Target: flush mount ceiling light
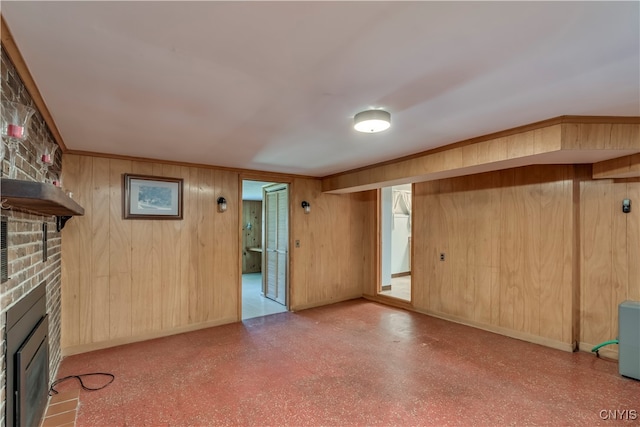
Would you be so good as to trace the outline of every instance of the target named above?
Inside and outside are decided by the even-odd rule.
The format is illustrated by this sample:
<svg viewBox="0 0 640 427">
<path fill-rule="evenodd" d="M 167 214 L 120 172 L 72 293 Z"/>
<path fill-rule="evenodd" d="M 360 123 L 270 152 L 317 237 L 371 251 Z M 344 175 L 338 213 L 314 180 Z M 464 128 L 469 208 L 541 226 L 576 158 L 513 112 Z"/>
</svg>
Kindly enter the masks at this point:
<svg viewBox="0 0 640 427">
<path fill-rule="evenodd" d="M 354 127 L 356 131 L 367 133 L 375 133 L 383 131 L 390 127 L 390 113 L 383 110 L 368 110 L 356 114 L 354 118 Z"/>
</svg>

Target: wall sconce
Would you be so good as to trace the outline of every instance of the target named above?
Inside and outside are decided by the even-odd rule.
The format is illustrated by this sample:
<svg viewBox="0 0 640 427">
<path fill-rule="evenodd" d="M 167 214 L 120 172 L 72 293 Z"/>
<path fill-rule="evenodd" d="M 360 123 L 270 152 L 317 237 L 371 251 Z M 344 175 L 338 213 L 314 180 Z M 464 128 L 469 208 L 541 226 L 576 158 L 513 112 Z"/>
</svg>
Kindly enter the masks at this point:
<svg viewBox="0 0 640 427">
<path fill-rule="evenodd" d="M 307 214 L 311 213 L 310 212 L 310 203 L 306 201 L 303 201 L 301 204 L 302 208 L 304 209 L 304 213 Z"/>
<path fill-rule="evenodd" d="M 631 211 L 631 200 L 629 199 L 624 199 L 622 203 L 622 212 L 625 213 L 630 213 Z"/>
<path fill-rule="evenodd" d="M 218 208 L 219 212 L 225 212 L 227 209 L 227 202 L 225 198 L 223 197 L 219 197 L 217 200 Z"/>
</svg>

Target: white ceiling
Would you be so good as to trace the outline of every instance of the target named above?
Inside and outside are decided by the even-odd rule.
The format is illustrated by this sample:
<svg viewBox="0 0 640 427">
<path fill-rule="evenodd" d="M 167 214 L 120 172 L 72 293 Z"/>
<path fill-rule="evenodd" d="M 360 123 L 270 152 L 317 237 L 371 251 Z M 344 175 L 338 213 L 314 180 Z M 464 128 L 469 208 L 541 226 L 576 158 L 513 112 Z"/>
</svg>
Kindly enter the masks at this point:
<svg viewBox="0 0 640 427">
<path fill-rule="evenodd" d="M 323 176 L 560 115 L 640 115 L 640 2 L 112 2 L 2 2 L 2 13 L 69 149 L 278 172 Z M 352 129 L 353 114 L 372 107 L 387 109 L 392 115 L 392 129 L 380 134 L 359 134 Z"/>
</svg>

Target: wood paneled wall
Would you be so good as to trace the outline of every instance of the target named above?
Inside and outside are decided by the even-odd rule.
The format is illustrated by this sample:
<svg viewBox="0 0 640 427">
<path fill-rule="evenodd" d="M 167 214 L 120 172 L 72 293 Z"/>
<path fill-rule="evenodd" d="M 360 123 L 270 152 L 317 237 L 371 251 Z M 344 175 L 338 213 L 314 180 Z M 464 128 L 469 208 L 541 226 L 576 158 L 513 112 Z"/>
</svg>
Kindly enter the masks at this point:
<svg viewBox="0 0 640 427">
<path fill-rule="evenodd" d="M 74 197 L 85 209 L 85 216 L 73 218 L 63 230 L 62 295 L 63 318 L 62 341 L 66 354 L 91 348 L 91 344 L 135 341 L 134 337 L 150 338 L 197 325 L 217 324 L 235 321 L 238 317 L 238 233 L 238 174 L 233 172 L 132 161 L 83 156 L 64 155 L 64 184 L 73 191 Z M 122 215 L 122 177 L 126 173 L 183 178 L 184 219 L 180 221 L 168 220 L 123 220 Z M 217 212 L 215 201 L 219 195 L 228 199 L 228 210 L 223 214 Z"/>
<path fill-rule="evenodd" d="M 250 251 L 248 248 L 262 247 L 262 201 L 252 201 L 242 200 L 242 224 L 241 224 L 243 236 L 242 247 L 242 274 L 261 272 L 262 255 L 260 252 Z M 250 228 L 247 224 L 251 224 Z"/>
<path fill-rule="evenodd" d="M 241 263 L 240 238 L 239 172 L 150 162 L 65 154 L 63 158 L 64 184 L 85 209 L 85 215 L 69 221 L 62 233 L 62 345 L 64 354 L 71 354 L 240 320 L 239 295 Z M 367 218 L 375 208 L 375 194 L 327 195 L 320 192 L 321 181 L 317 179 L 297 178 L 291 184 L 290 306 L 295 310 L 360 296 L 365 282 L 373 280 L 373 222 Z M 184 178 L 184 219 L 180 221 L 166 220 L 122 220 L 122 176 L 123 172 Z M 221 195 L 227 199 L 228 212 L 217 213 L 216 199 Z M 300 206 L 302 199 L 312 202 L 312 212 L 306 216 Z M 300 248 L 294 248 L 293 239 L 301 240 Z"/>
<path fill-rule="evenodd" d="M 531 166 L 502 171 L 416 184 L 414 202 L 414 258 L 412 283 L 415 309 L 536 342 L 568 350 L 577 339 L 573 308 L 573 296 L 577 286 L 574 276 L 573 263 L 576 259 L 576 227 L 574 215 L 574 166 Z M 445 261 L 440 261 L 440 253 L 445 253 Z"/>
<path fill-rule="evenodd" d="M 618 337 L 618 306 L 622 301 L 629 300 L 640 301 L 640 192 L 640 178 L 614 180 L 608 179 L 581 182 L 581 323 L 580 334 L 581 348 L 589 350 L 593 345 Z M 616 357 L 618 350 L 617 346 L 608 346 L 601 350 L 601 354 Z M 626 214 L 622 212 L 622 200 L 626 198 L 632 199 L 632 211 Z"/>
<path fill-rule="evenodd" d="M 636 178 L 616 180 L 591 180 L 589 167 L 564 165 L 532 166 L 416 184 L 413 208 L 413 309 L 535 342 L 569 350 L 578 339 L 584 348 L 617 336 L 617 305 L 624 299 L 640 300 L 639 240 L 640 216 L 635 201 L 640 200 L 640 181 Z M 69 354 L 239 320 L 240 229 L 238 172 L 76 155 L 64 155 L 64 182 L 87 213 L 71 220 L 62 232 L 62 341 L 64 354 Z M 376 293 L 376 191 L 337 195 L 321 193 L 321 180 L 297 178 L 291 180 L 291 222 L 289 278 L 292 311 Z M 184 178 L 184 221 L 122 220 L 121 189 L 124 172 Z M 228 201 L 228 212 L 217 213 L 215 199 L 222 194 Z M 630 215 L 621 213 L 621 199 L 630 197 L 634 202 Z M 306 216 L 300 206 L 303 200 L 311 202 L 311 213 Z M 445 253 L 445 261 L 439 261 L 439 253 Z"/>
<path fill-rule="evenodd" d="M 374 191 L 341 195 L 322 194 L 320 180 L 295 179 L 292 184 L 292 218 L 291 273 L 290 277 L 291 289 L 291 308 L 297 310 L 362 296 L 364 286 L 375 282 L 375 227 L 372 216 L 375 211 L 376 199 Z M 300 203 L 306 200 L 311 204 L 311 212 L 305 215 Z M 295 240 L 300 241 L 300 247 L 296 247 Z"/>
</svg>

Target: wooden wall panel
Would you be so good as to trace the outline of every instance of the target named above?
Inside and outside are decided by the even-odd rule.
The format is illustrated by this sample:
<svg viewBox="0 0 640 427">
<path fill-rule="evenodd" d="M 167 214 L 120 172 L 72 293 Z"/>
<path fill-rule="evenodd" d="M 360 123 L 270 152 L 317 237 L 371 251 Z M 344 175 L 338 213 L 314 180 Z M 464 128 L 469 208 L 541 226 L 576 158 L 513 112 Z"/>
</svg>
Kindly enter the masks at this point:
<svg viewBox="0 0 640 427">
<path fill-rule="evenodd" d="M 290 259 L 291 309 L 296 310 L 361 296 L 363 292 L 362 243 L 363 236 L 370 234 L 363 232 L 362 214 L 374 215 L 374 201 L 369 197 L 361 207 L 361 196 L 355 194 L 339 196 L 321 193 L 321 180 L 295 179 L 291 187 L 291 241 L 300 240 L 300 248 L 291 243 Z M 311 212 L 306 215 L 300 206 L 304 199 L 311 204 Z M 373 260 L 368 260 L 365 265 L 370 266 Z"/>
<path fill-rule="evenodd" d="M 522 319 L 522 330 L 533 335 L 539 335 L 540 323 L 540 275 L 541 271 L 540 262 L 540 249 L 543 241 L 541 225 L 541 181 L 543 168 L 530 168 L 531 170 L 524 168 L 515 169 L 516 175 L 516 182 L 521 183 L 521 202 L 517 214 L 527 219 L 522 225 L 523 241 L 523 257 L 525 261 L 523 266 L 522 295 L 523 302 Z"/>
<path fill-rule="evenodd" d="M 75 237 L 78 241 L 78 246 L 79 250 L 77 257 L 79 268 L 77 275 L 79 282 L 79 291 L 77 304 L 79 305 L 80 315 L 80 324 L 75 326 L 79 331 L 79 340 L 74 345 L 92 340 L 92 314 L 91 310 L 92 292 L 92 287 L 85 284 L 92 282 L 93 262 L 93 243 L 91 239 L 79 238 L 83 236 L 91 235 L 93 222 L 92 217 L 92 213 L 85 210 L 84 221 L 78 224 Z M 75 181 L 77 185 L 75 189 L 74 198 L 76 198 L 81 206 L 91 206 L 94 190 L 92 186 L 93 180 L 93 162 L 91 158 L 81 158 L 77 163 L 79 166 L 79 173 Z M 68 240 L 63 239 L 63 251 L 66 244 Z M 62 284 L 64 290 L 65 284 L 63 280 Z M 69 243 L 73 245 L 73 239 Z M 62 296 L 65 297 L 63 289 Z M 73 233 L 73 229 L 69 232 Z"/>
<path fill-rule="evenodd" d="M 292 211 L 290 215 L 290 239 L 294 242 L 290 247 L 290 275 L 289 306 L 293 307 L 304 306 L 310 299 L 310 288 L 313 276 L 317 267 L 314 252 L 316 245 L 316 236 L 313 226 L 314 222 L 313 215 L 322 216 L 319 205 L 314 202 L 319 195 L 318 191 L 313 193 L 315 199 L 311 199 L 313 188 L 305 181 L 293 182 L 290 188 L 290 204 Z M 300 211 L 296 212 L 303 200 L 310 202 L 312 213 L 306 215 Z M 307 269 L 303 270 L 295 267 L 300 263 L 305 263 Z M 295 243 L 299 241 L 299 246 Z"/>
<path fill-rule="evenodd" d="M 440 204 L 440 182 L 433 182 L 414 186 L 418 194 L 424 185 L 426 198 L 422 213 L 419 213 L 420 205 L 416 206 L 416 200 L 415 195 L 412 207 L 412 222 L 414 229 L 412 237 L 412 244 L 420 246 L 414 248 L 414 262 L 412 266 L 412 288 L 414 283 L 414 276 L 418 279 L 417 286 L 421 283 L 429 288 L 428 292 L 422 293 L 422 299 L 417 299 L 413 306 L 421 307 L 420 301 L 438 311 L 442 311 L 443 307 L 441 291 L 442 286 L 435 286 L 437 278 L 443 275 L 441 270 L 447 265 L 439 262 L 439 254 L 448 252 L 447 238 L 445 222 L 445 213 Z M 423 278 L 419 273 L 423 266 L 427 273 Z M 425 223 L 421 220 L 423 215 L 431 219 Z M 420 295 L 419 289 L 412 289 L 415 295 Z M 424 238 L 415 238 L 418 236 L 424 236 Z M 418 258 L 423 262 L 417 263 Z M 420 232 L 424 228 L 425 233 Z"/>
<path fill-rule="evenodd" d="M 447 188 L 439 180 L 427 186 L 425 193 L 430 195 L 429 201 L 423 209 L 424 213 L 419 213 L 420 205 L 416 205 L 416 199 L 414 195 L 412 207 L 412 224 L 413 228 L 412 241 L 414 248 L 414 262 L 412 266 L 412 288 L 414 283 L 414 277 L 430 288 L 424 293 L 423 298 L 428 305 L 430 300 L 433 308 L 438 310 L 443 311 L 443 288 L 448 287 L 446 270 L 447 264 L 439 261 L 440 253 L 450 254 L 448 240 L 448 232 L 446 218 L 446 205 L 442 206 L 440 193 Z M 426 242 L 422 244 L 422 238 L 415 238 L 422 235 L 419 229 L 424 228 L 430 233 L 425 235 Z M 443 277 L 442 286 L 432 286 L 437 277 Z M 430 219 L 426 226 L 421 223 L 422 215 L 428 215 Z M 419 273 L 423 266 L 427 273 L 423 279 Z M 419 294 L 418 289 L 411 289 L 414 295 Z M 416 193 L 422 185 L 415 184 Z M 421 245 L 423 252 L 418 249 Z"/>
<path fill-rule="evenodd" d="M 88 216 L 73 218 L 79 220 L 72 226 L 79 226 L 83 221 L 91 220 L 91 234 L 87 236 L 79 236 L 80 239 L 87 239 L 92 242 L 91 261 L 92 275 L 90 301 L 91 322 L 89 322 L 91 329 L 91 342 L 108 341 L 110 336 L 110 292 L 109 288 L 110 280 L 110 263 L 109 238 L 110 213 L 109 160 L 94 157 L 92 183 L 93 187 L 90 208 L 92 214 Z M 85 213 L 90 206 L 85 205 Z M 74 188 L 74 193 L 78 192 Z"/>
<path fill-rule="evenodd" d="M 61 293 L 62 304 L 68 309 L 61 311 L 61 320 L 62 324 L 70 325 L 67 329 L 62 330 L 61 343 L 62 347 L 73 345 L 77 345 L 80 341 L 80 279 L 82 267 L 80 263 L 80 250 L 81 242 L 78 236 L 79 232 L 78 228 L 72 228 L 65 234 L 70 237 L 70 242 L 65 242 L 65 250 L 72 255 L 68 263 L 63 264 L 61 270 L 61 283 L 65 284 L 65 292 Z M 71 163 L 63 161 L 63 168 L 65 171 L 64 179 L 73 182 L 78 182 L 80 174 L 80 166 L 79 162 Z M 76 199 L 79 197 L 75 195 Z"/>
<path fill-rule="evenodd" d="M 163 266 L 163 260 L 162 256 L 163 246 L 162 221 L 152 221 L 152 233 L 151 237 L 152 245 L 153 280 L 154 291 L 152 298 L 151 306 L 153 322 L 153 331 L 162 330 L 163 321 L 165 314 L 163 311 L 163 297 L 162 293 L 163 277 L 162 264 Z M 162 164 L 152 164 L 152 176 L 162 176 Z"/>
<path fill-rule="evenodd" d="M 640 235 L 640 210 L 638 207 L 640 204 L 640 179 L 627 180 L 627 197 L 636 202 L 632 207 L 633 217 L 627 216 L 627 240 L 628 262 L 628 289 L 627 298 L 634 301 L 640 301 L 640 261 L 640 239 L 636 237 Z"/>
<path fill-rule="evenodd" d="M 611 298 L 612 229 L 613 197 L 611 184 L 603 180 L 602 181 L 584 182 L 581 192 L 581 198 L 582 228 L 581 232 L 582 250 L 582 268 L 581 275 L 583 283 L 582 290 L 582 320 L 581 327 L 582 337 L 581 341 L 585 341 L 585 337 L 589 337 L 596 343 L 613 338 L 610 324 L 612 303 Z"/>
<path fill-rule="evenodd" d="M 502 225 L 499 236 L 501 244 L 500 249 L 499 279 L 500 285 L 499 326 L 511 329 L 516 329 L 514 322 L 514 313 L 516 309 L 518 289 L 520 280 L 519 262 L 522 256 L 522 237 L 519 232 L 518 225 L 520 221 L 524 222 L 525 218 L 515 214 L 517 203 L 515 181 L 515 170 L 507 170 L 500 174 L 500 185 L 502 189 L 500 196 L 500 216 Z"/>
<path fill-rule="evenodd" d="M 188 217 L 189 224 L 187 233 L 192 237 L 189 240 L 190 252 L 188 280 L 188 293 L 189 297 L 188 310 L 188 324 L 196 324 L 203 321 L 201 314 L 203 303 L 199 279 L 201 267 L 199 266 L 200 256 L 203 247 L 200 243 L 199 215 L 202 209 L 201 204 L 199 186 L 199 169 L 193 168 L 189 168 L 189 176 L 185 183 L 185 191 L 189 191 L 190 206 L 195 207 L 183 213 Z"/>
<path fill-rule="evenodd" d="M 539 281 L 551 285 L 539 288 L 539 304 L 545 315 L 539 317 L 539 334 L 555 340 L 568 342 L 569 336 L 563 336 L 563 329 L 557 326 L 563 324 L 563 300 L 571 301 L 571 295 L 563 294 L 563 287 L 552 285 L 558 282 L 563 283 L 571 280 L 571 276 L 564 278 L 565 268 L 570 272 L 571 253 L 566 255 L 562 239 L 554 238 L 542 238 L 540 242 L 539 254 L 540 258 Z M 541 231 L 549 236 L 563 236 L 569 225 L 572 206 L 571 195 L 567 193 L 565 183 L 566 168 L 548 168 L 543 171 L 544 179 L 548 184 L 540 186 L 540 217 Z M 557 258 L 559 254 L 563 254 L 562 258 Z M 569 260 L 564 256 L 569 255 Z M 563 221 L 557 221 L 560 217 Z"/>
<path fill-rule="evenodd" d="M 255 201 L 243 200 L 242 205 L 242 224 L 241 224 L 243 236 L 242 249 L 242 273 L 253 273 L 261 271 L 261 264 L 262 258 L 261 253 L 247 250 L 249 248 L 262 247 L 262 201 Z M 247 228 L 247 224 L 251 224 L 251 228 Z"/>
<path fill-rule="evenodd" d="M 591 180 L 590 167 L 557 165 L 526 167 L 459 178 L 415 184 L 414 209 L 414 256 L 421 261 L 414 264 L 412 280 L 414 287 L 414 309 L 561 348 L 570 349 L 578 339 L 583 349 L 617 336 L 617 307 L 622 300 L 640 300 L 639 239 L 631 238 L 640 234 L 640 216 L 635 208 L 628 215 L 621 212 L 622 199 L 640 200 L 640 179 Z M 611 347 L 602 353 L 616 357 L 617 348 Z M 446 262 L 438 261 L 439 252 L 446 252 Z M 467 248 L 466 258 L 459 253 L 462 246 Z"/>
<path fill-rule="evenodd" d="M 610 280 L 611 298 L 613 305 L 608 322 L 611 326 L 611 331 L 612 337 L 618 337 L 618 311 L 617 307 L 619 303 L 627 299 L 628 292 L 629 278 L 628 273 L 629 269 L 628 248 L 629 240 L 637 240 L 640 235 L 631 236 L 627 231 L 628 221 L 630 214 L 624 214 L 621 209 L 621 201 L 626 198 L 628 193 L 627 184 L 621 185 L 614 185 L 612 189 L 612 199 L 611 210 L 612 216 L 611 221 L 612 225 L 611 232 L 611 276 Z M 640 325 L 638 325 L 638 332 L 640 335 Z M 635 262 L 640 261 L 640 259 L 636 259 Z"/>
<path fill-rule="evenodd" d="M 452 180 L 451 197 L 441 198 L 441 201 L 450 199 L 450 206 L 447 207 L 447 232 L 449 236 L 449 251 L 448 258 L 449 262 L 444 263 L 448 268 L 452 283 L 460 284 L 460 286 L 450 286 L 455 296 L 453 299 L 446 299 L 447 303 L 451 304 L 451 309 L 454 314 L 458 316 L 469 312 L 472 308 L 473 290 L 469 286 L 469 272 L 465 267 L 468 263 L 468 247 L 467 242 L 470 230 L 469 221 L 470 216 L 466 214 L 464 210 L 466 195 L 466 177 L 461 177 Z"/>
<path fill-rule="evenodd" d="M 240 319 L 240 197 L 238 172 L 160 163 L 65 154 L 64 182 L 85 209 L 85 215 L 73 218 L 63 230 L 63 352 L 70 354 L 236 321 Z M 290 279 L 291 307 L 295 310 L 362 296 L 365 281 L 374 281 L 375 192 L 347 195 L 327 195 L 320 192 L 321 180 L 298 177 L 291 185 L 291 242 L 299 238 L 302 247 L 290 249 Z M 124 220 L 122 213 L 122 173 L 176 177 L 183 179 L 183 220 Z M 217 212 L 216 198 L 226 197 L 228 209 L 223 213 Z M 312 202 L 312 212 L 307 216 L 299 206 L 303 199 Z"/>
<path fill-rule="evenodd" d="M 138 335 L 153 331 L 154 327 L 153 316 L 154 310 L 153 303 L 155 288 L 153 269 L 153 221 L 131 221 L 131 281 L 133 285 L 131 291 L 131 304 L 132 310 L 131 317 L 132 335 Z M 131 173 L 143 175 L 153 175 L 153 166 L 149 163 L 135 161 L 131 166 Z M 148 307 L 148 310 L 140 310 L 136 307 Z M 155 311 L 159 313 L 159 307 L 155 307 Z"/>
<path fill-rule="evenodd" d="M 468 260 L 469 270 L 469 285 L 475 291 L 471 303 L 474 311 L 473 319 L 478 322 L 491 324 L 492 314 L 492 303 L 494 299 L 499 300 L 498 295 L 492 294 L 494 255 L 497 239 L 493 238 L 498 230 L 496 226 L 496 213 L 492 208 L 495 204 L 495 197 L 492 187 L 494 174 L 482 174 L 472 178 L 476 181 L 475 191 L 468 191 L 465 201 L 466 206 L 474 206 L 474 215 L 469 216 L 470 225 L 469 238 L 477 244 L 468 245 L 469 256 Z"/>
<path fill-rule="evenodd" d="M 192 268 L 194 265 L 192 262 L 193 257 L 191 253 L 192 230 L 192 222 L 187 219 L 178 222 L 178 245 L 180 253 L 179 288 L 180 311 L 179 320 L 179 325 L 189 324 L 189 290 L 193 274 Z M 189 167 L 180 166 L 177 171 L 177 177 L 183 178 L 183 203 L 188 206 L 192 206 L 189 176 L 190 177 Z M 183 212 L 183 217 L 188 218 L 188 216 Z"/>
<path fill-rule="evenodd" d="M 360 267 L 360 276 L 363 286 L 363 294 L 374 296 L 377 291 L 377 278 L 375 260 L 377 249 L 376 245 L 377 225 L 377 221 L 375 212 L 377 208 L 377 191 L 367 191 L 352 194 L 351 197 L 353 202 L 351 220 L 357 225 L 352 228 L 352 239 L 354 240 L 356 255 L 355 265 Z"/>
<path fill-rule="evenodd" d="M 213 260 L 214 255 L 212 243 L 216 237 L 214 223 L 211 219 L 217 214 L 216 206 L 214 180 L 214 170 L 200 169 L 198 172 L 198 183 L 200 191 L 198 195 L 198 228 L 197 237 L 199 245 L 198 254 L 198 264 L 197 287 L 199 298 L 194 316 L 197 323 L 209 321 L 214 318 L 215 314 L 213 306 L 215 301 L 214 286 L 213 282 L 215 275 L 215 266 Z"/>
<path fill-rule="evenodd" d="M 70 221 L 63 232 L 63 264 L 66 276 L 63 285 L 63 311 L 66 319 L 63 323 L 64 346 L 66 354 L 119 344 L 213 324 L 227 323 L 238 319 L 238 222 L 237 217 L 238 173 L 148 162 L 70 155 L 65 155 L 65 184 L 74 192 L 74 196 L 85 208 L 85 215 Z M 184 220 L 124 220 L 122 209 L 122 177 L 123 173 L 131 173 L 182 178 L 184 182 L 183 192 Z M 223 194 L 229 202 L 229 210 L 223 214 L 216 211 L 215 197 Z"/>
<path fill-rule="evenodd" d="M 623 213 L 621 207 L 623 198 L 637 200 L 640 196 L 640 178 L 585 181 L 581 183 L 581 215 L 582 225 L 580 234 L 581 240 L 581 287 L 580 336 L 581 348 L 587 349 L 596 344 L 617 337 L 618 331 L 618 305 L 625 300 L 640 301 L 640 274 L 638 269 L 640 217 L 638 210 L 634 209 L 628 214 Z M 609 346 L 602 349 L 602 355 L 617 357 L 617 346 Z"/>
<path fill-rule="evenodd" d="M 216 298 L 215 303 L 215 312 L 225 318 L 239 318 L 238 307 L 238 286 L 240 282 L 238 253 L 239 255 L 238 223 L 239 211 L 239 181 L 238 174 L 224 171 L 216 170 L 214 174 L 215 188 L 215 199 L 221 196 L 226 197 L 228 204 L 227 211 L 222 214 L 215 212 L 218 216 L 214 222 L 216 236 L 214 250 L 214 264 L 216 269 L 214 282 Z"/>
<path fill-rule="evenodd" d="M 414 209 L 414 254 L 419 263 L 414 263 L 414 309 L 515 335 L 525 337 L 569 350 L 571 344 L 572 275 L 565 275 L 572 267 L 573 253 L 566 254 L 565 240 L 572 242 L 573 202 L 570 185 L 573 171 L 572 166 L 532 166 L 465 177 L 415 184 Z M 440 252 L 446 253 L 446 261 L 439 261 Z"/>
<path fill-rule="evenodd" d="M 131 316 L 132 308 L 131 301 L 132 297 L 131 284 L 131 220 L 123 220 L 122 209 L 122 174 L 131 170 L 131 162 L 124 160 L 110 160 L 108 169 L 109 177 L 108 187 L 109 201 L 109 216 L 108 223 L 109 237 L 108 241 L 109 247 L 109 296 L 108 303 L 110 322 L 109 336 L 111 340 L 131 335 Z"/>
</svg>

